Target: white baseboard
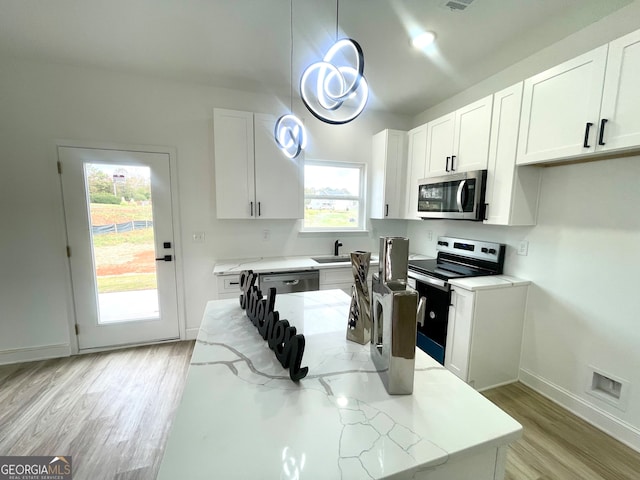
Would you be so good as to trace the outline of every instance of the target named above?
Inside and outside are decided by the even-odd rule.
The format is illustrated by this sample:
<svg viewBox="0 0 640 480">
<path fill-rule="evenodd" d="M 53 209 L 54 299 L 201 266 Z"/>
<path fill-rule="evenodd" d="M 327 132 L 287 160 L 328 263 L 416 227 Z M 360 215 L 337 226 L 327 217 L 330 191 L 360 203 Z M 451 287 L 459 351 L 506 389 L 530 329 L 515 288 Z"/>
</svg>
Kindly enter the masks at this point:
<svg viewBox="0 0 640 480">
<path fill-rule="evenodd" d="M 197 328 L 187 328 L 186 331 L 186 336 L 185 340 L 193 340 L 197 338 L 197 335 L 199 331 L 199 327 L 195 327 Z"/>
<path fill-rule="evenodd" d="M 67 357 L 71 355 L 71 349 L 69 344 L 59 344 L 57 345 L 51 345 L 34 347 L 13 349 L 0 351 L 0 365 L 11 364 L 63 357 Z"/>
<path fill-rule="evenodd" d="M 584 420 L 605 432 L 636 451 L 640 452 L 640 430 L 581 398 L 573 393 L 525 369 L 520 369 L 520 381 L 531 388 L 573 413 Z"/>
</svg>

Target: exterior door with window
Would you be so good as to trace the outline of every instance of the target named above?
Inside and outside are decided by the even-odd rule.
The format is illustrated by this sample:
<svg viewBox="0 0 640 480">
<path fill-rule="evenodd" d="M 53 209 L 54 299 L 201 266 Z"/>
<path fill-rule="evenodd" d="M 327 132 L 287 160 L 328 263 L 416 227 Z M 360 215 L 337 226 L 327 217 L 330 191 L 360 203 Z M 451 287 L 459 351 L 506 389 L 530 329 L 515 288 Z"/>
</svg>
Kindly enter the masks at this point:
<svg viewBox="0 0 640 480">
<path fill-rule="evenodd" d="M 138 152 L 68 147 L 59 147 L 58 151 L 69 252 L 69 256 L 79 348 L 83 350 L 174 339 L 179 338 L 175 259 L 169 155 L 165 153 Z"/>
</svg>

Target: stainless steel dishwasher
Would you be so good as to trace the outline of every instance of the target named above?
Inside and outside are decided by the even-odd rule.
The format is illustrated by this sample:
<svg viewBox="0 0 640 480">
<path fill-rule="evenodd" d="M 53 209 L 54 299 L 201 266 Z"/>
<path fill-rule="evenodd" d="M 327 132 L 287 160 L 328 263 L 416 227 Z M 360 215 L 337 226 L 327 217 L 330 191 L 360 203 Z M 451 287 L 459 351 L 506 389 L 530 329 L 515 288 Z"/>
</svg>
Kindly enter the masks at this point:
<svg viewBox="0 0 640 480">
<path fill-rule="evenodd" d="M 319 290 L 319 271 L 291 271 L 285 272 L 263 273 L 259 273 L 259 287 L 265 296 L 269 288 L 276 288 L 276 293 L 280 294 L 296 292 L 310 291 Z"/>
</svg>

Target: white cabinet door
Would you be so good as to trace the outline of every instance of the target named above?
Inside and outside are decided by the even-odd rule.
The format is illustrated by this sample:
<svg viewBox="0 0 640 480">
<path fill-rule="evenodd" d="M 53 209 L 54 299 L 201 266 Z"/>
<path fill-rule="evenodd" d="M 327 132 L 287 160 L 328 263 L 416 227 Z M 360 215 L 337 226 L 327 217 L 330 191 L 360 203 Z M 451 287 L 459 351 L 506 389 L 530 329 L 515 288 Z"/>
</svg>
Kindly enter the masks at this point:
<svg viewBox="0 0 640 480">
<path fill-rule="evenodd" d="M 598 137 L 596 145 L 596 151 L 607 151 L 640 146 L 640 95 L 637 88 L 640 83 L 640 31 L 636 31 L 610 43 L 609 48 L 599 125 Z"/>
<path fill-rule="evenodd" d="M 220 109 L 214 109 L 214 144 L 215 166 L 216 201 L 217 217 L 223 219 L 233 219 L 251 218 L 251 206 L 255 203 L 254 164 L 254 144 L 253 113 Z"/>
<path fill-rule="evenodd" d="M 418 219 L 417 212 L 418 188 L 417 190 L 418 181 L 424 178 L 426 169 L 427 159 L 427 138 L 428 124 L 425 124 L 408 131 L 408 156 L 406 182 L 405 211 L 405 218 L 410 219 Z"/>
<path fill-rule="evenodd" d="M 450 171 L 459 172 L 486 169 L 488 160 L 492 110 L 493 94 L 455 111 L 455 129 L 453 149 L 450 165 Z"/>
<path fill-rule="evenodd" d="M 372 155 L 372 197 L 371 218 L 381 219 L 386 218 L 404 218 L 404 211 L 405 159 L 406 132 L 395 130 L 385 130 L 373 136 Z"/>
<path fill-rule="evenodd" d="M 214 113 L 214 140 L 217 218 L 223 219 L 241 219 L 256 218 L 273 219 L 290 218 L 294 219 L 301 218 L 303 214 L 302 187 L 303 180 L 302 157 L 293 160 L 289 159 L 277 148 L 274 138 L 275 117 L 268 115 L 215 108 Z"/>
<path fill-rule="evenodd" d="M 530 78 L 525 80 L 518 147 L 517 164 L 528 164 L 551 160 L 578 156 L 595 151 L 597 123 L 599 116 L 608 46 L 605 45 Z"/>
<path fill-rule="evenodd" d="M 427 124 L 427 161 L 426 176 L 435 176 L 446 175 L 450 170 L 451 155 L 453 154 L 453 147 L 455 128 L 455 111 L 449 114 L 432 121 Z"/>
<path fill-rule="evenodd" d="M 274 139 L 275 116 L 260 114 L 254 114 L 255 156 L 255 199 L 256 203 L 254 213 L 255 218 L 270 219 L 291 219 L 302 218 L 303 213 L 302 204 L 302 154 L 295 159 L 288 159 L 277 146 Z"/>
<path fill-rule="evenodd" d="M 515 163 L 523 86 L 521 82 L 494 94 L 493 109 L 485 201 L 487 205 L 484 223 L 496 225 L 535 225 L 536 219 L 540 178 L 540 167 L 526 166 L 516 167 Z"/>
<path fill-rule="evenodd" d="M 470 355 L 474 310 L 474 293 L 463 289 L 453 289 L 451 293 L 451 305 L 449 312 L 445 353 L 445 367 L 466 382 L 468 378 L 469 359 Z"/>
<path fill-rule="evenodd" d="M 528 286 L 523 285 L 503 288 L 481 290 L 475 291 L 473 329 L 468 365 L 467 382 L 477 390 L 481 390 L 516 381 L 519 375 L 520 362 L 524 317 Z"/>
</svg>

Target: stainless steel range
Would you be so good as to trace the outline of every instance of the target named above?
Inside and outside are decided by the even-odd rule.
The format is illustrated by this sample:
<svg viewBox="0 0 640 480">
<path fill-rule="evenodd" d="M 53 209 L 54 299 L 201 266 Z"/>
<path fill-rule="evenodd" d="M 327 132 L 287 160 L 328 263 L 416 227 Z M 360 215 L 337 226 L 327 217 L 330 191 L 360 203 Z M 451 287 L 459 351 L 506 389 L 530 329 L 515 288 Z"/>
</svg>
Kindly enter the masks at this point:
<svg viewBox="0 0 640 480">
<path fill-rule="evenodd" d="M 446 346 L 448 312 L 451 298 L 449 279 L 502 274 L 503 269 L 506 245 L 497 243 L 449 237 L 438 237 L 436 259 L 422 260 L 410 260 L 408 267 L 409 284 L 418 291 L 421 297 L 425 297 L 426 305 L 424 323 L 418 325 L 417 346 L 443 365 Z"/>
</svg>

